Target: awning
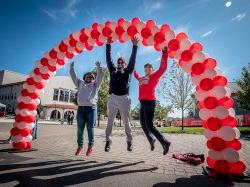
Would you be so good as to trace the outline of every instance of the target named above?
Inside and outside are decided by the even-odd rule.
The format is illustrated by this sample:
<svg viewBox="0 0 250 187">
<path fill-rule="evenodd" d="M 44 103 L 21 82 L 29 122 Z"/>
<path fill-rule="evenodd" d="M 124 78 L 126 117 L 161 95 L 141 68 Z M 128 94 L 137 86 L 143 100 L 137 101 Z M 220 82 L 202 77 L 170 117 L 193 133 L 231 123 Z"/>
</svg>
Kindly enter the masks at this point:
<svg viewBox="0 0 250 187">
<path fill-rule="evenodd" d="M 6 108 L 6 105 L 5 105 L 1 103 L 0 104 L 0 108 Z"/>
</svg>

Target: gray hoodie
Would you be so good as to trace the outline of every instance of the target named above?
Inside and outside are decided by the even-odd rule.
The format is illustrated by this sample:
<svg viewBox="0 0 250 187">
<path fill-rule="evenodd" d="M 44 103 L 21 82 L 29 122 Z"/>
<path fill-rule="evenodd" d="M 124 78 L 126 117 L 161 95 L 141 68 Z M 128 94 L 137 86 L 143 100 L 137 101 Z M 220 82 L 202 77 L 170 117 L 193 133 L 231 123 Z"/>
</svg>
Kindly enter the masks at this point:
<svg viewBox="0 0 250 187">
<path fill-rule="evenodd" d="M 104 74 L 104 73 L 101 67 L 97 67 L 97 75 L 95 80 L 90 83 L 86 84 L 84 81 L 77 78 L 76 74 L 73 67 L 70 70 L 70 74 L 72 79 L 74 83 L 77 88 L 78 92 L 77 100 L 78 106 L 95 106 L 97 102 L 98 93 Z"/>
</svg>

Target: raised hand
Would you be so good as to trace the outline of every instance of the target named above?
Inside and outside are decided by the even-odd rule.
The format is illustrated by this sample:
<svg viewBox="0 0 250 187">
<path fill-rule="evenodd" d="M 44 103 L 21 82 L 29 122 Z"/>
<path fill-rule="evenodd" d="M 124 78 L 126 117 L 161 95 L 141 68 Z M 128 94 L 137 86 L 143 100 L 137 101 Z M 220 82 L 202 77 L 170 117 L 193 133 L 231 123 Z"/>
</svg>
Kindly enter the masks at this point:
<svg viewBox="0 0 250 187">
<path fill-rule="evenodd" d="M 166 46 L 162 49 L 162 53 L 168 53 L 168 47 Z"/>
<path fill-rule="evenodd" d="M 107 42 L 108 44 L 112 43 L 112 37 L 108 37 L 107 40 Z"/>
<path fill-rule="evenodd" d="M 74 68 L 74 61 L 72 61 L 70 65 L 71 68 Z"/>
<path fill-rule="evenodd" d="M 101 66 L 101 62 L 100 61 L 96 61 L 95 65 L 96 63 L 96 67 L 100 67 Z"/>
<path fill-rule="evenodd" d="M 137 46 L 139 41 L 139 38 L 135 36 L 134 36 L 131 41 L 132 41 L 133 45 Z"/>
</svg>

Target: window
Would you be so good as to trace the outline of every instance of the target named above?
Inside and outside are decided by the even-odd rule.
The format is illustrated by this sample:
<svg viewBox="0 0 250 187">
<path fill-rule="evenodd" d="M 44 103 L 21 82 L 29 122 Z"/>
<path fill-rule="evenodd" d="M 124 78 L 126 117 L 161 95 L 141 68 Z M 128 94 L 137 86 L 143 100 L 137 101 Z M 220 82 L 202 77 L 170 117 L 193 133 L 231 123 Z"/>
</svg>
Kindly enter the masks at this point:
<svg viewBox="0 0 250 187">
<path fill-rule="evenodd" d="M 69 91 L 65 91 L 65 93 L 64 102 L 68 102 L 69 100 Z"/>
<path fill-rule="evenodd" d="M 53 100 L 56 100 L 57 102 L 59 94 L 59 90 L 58 89 L 54 89 Z"/>
<path fill-rule="evenodd" d="M 71 103 L 74 102 L 74 101 L 76 97 L 76 92 L 72 91 L 70 93 L 70 101 Z"/>
<path fill-rule="evenodd" d="M 60 101 L 64 101 L 65 93 L 65 91 L 64 90 L 60 90 L 59 102 Z"/>
</svg>

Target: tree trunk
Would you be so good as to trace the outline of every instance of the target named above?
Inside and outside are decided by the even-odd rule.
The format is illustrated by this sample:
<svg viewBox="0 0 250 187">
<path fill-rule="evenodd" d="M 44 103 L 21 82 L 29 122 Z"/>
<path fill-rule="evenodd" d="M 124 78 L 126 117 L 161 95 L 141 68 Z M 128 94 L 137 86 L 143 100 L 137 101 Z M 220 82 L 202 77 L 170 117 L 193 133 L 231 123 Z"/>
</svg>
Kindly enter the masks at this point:
<svg viewBox="0 0 250 187">
<path fill-rule="evenodd" d="M 184 129 L 184 112 L 182 108 L 182 132 Z"/>
<path fill-rule="evenodd" d="M 98 113 L 98 121 L 97 125 L 99 128 L 100 124 L 100 113 Z"/>
<path fill-rule="evenodd" d="M 121 116 L 119 117 L 120 123 L 120 128 L 121 126 Z"/>
</svg>

